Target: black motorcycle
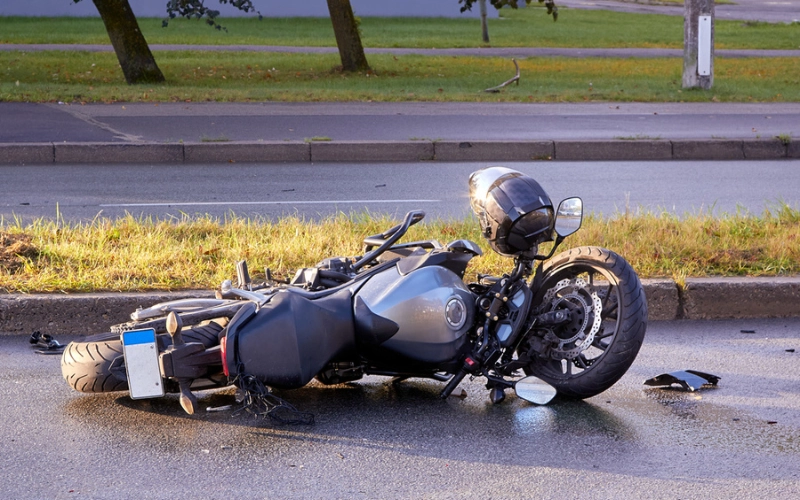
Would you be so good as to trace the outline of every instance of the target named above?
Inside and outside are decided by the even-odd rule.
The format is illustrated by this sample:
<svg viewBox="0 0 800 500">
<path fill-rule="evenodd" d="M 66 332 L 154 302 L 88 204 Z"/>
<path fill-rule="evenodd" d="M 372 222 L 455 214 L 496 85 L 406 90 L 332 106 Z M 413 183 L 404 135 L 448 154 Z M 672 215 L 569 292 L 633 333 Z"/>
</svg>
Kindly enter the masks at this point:
<svg viewBox="0 0 800 500">
<path fill-rule="evenodd" d="M 71 387 L 82 392 L 129 391 L 132 398 L 162 397 L 169 392 L 180 393 L 180 403 L 189 414 L 195 411 L 197 402 L 192 390 L 236 385 L 249 400 L 274 401 L 272 389 L 300 388 L 315 378 L 323 384 L 339 384 L 371 375 L 395 377 L 396 381 L 419 376 L 444 382 L 441 397 L 448 397 L 465 377 L 485 377 L 492 402 L 500 403 L 512 387 L 520 398 L 543 405 L 557 395 L 568 398 L 589 398 L 609 388 L 627 371 L 637 355 L 646 331 L 647 303 L 639 278 L 625 259 L 611 251 L 596 247 L 578 247 L 553 256 L 563 239 L 580 229 L 583 211 L 581 198 L 567 198 L 555 208 L 537 181 L 509 168 L 491 167 L 470 175 L 470 202 L 491 249 L 514 260 L 513 271 L 500 277 L 479 275 L 477 282 L 467 284 L 462 280 L 469 261 L 482 252 L 476 243 L 461 239 L 442 245 L 436 241 L 398 242 L 411 225 L 423 220 L 424 212 L 410 211 L 399 225 L 365 239 L 363 256 L 328 258 L 313 267 L 302 269 L 287 283 L 275 283 L 268 270 L 266 283 L 253 285 L 244 261 L 237 266 L 238 285 L 226 281 L 213 297 L 164 302 L 132 313 L 132 321 L 112 328 L 112 332 L 69 343 L 62 357 L 62 374 Z M 548 255 L 538 254 L 540 244 L 555 240 Z"/>
</svg>

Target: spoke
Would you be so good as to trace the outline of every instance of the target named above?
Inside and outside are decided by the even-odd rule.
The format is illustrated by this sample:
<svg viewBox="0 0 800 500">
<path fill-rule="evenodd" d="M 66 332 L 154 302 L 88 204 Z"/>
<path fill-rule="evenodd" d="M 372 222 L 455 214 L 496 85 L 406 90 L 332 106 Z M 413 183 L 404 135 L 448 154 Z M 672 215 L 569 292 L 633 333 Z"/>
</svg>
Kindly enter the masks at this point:
<svg viewBox="0 0 800 500">
<path fill-rule="evenodd" d="M 612 284 L 609 284 L 606 289 L 605 297 L 604 298 L 602 304 L 604 310 L 607 306 L 610 299 L 613 286 Z"/>
<path fill-rule="evenodd" d="M 609 303 L 613 287 L 610 285 L 605 297 L 602 305 L 601 318 L 610 318 L 616 320 L 617 318 L 616 313 L 619 307 L 619 299 L 613 303 Z"/>
<path fill-rule="evenodd" d="M 613 331 L 611 332 L 599 334 L 596 334 L 595 337 L 596 340 L 601 340 L 610 337 L 614 335 L 614 333 Z"/>
<path fill-rule="evenodd" d="M 594 342 L 593 341 L 592 346 L 605 352 L 609 345 L 610 344 L 604 344 L 601 342 L 604 338 L 596 338 Z M 608 336 L 607 334 L 606 337 Z"/>
</svg>

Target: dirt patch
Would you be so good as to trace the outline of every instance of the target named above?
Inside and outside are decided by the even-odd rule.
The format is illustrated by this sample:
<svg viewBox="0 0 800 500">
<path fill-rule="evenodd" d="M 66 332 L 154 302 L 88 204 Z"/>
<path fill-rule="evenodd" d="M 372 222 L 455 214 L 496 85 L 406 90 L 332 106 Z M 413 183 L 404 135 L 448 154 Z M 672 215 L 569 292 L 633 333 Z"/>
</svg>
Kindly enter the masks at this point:
<svg viewBox="0 0 800 500">
<path fill-rule="evenodd" d="M 39 253 L 38 249 L 31 243 L 32 239 L 29 235 L 21 234 L 0 233 L 0 269 L 14 272 L 24 265 L 25 260 L 37 257 Z"/>
</svg>

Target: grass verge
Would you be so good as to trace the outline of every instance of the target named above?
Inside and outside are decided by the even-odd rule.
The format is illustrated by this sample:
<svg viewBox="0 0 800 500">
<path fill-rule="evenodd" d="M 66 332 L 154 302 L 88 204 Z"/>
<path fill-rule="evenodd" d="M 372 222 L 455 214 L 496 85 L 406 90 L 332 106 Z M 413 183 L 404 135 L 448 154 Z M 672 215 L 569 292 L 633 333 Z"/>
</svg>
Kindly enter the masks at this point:
<svg viewBox="0 0 800 500">
<path fill-rule="evenodd" d="M 222 220 L 206 217 L 169 221 L 127 217 L 113 220 L 99 219 L 90 224 L 68 225 L 44 219 L 28 225 L 0 221 L 0 292 L 65 292 L 166 290 L 212 288 L 233 277 L 235 261 L 246 258 L 255 277 L 263 279 L 263 269 L 268 266 L 275 274 L 290 277 L 295 269 L 316 263 L 326 257 L 359 255 L 363 237 L 380 232 L 397 222 L 382 216 L 341 215 L 318 221 L 305 221 L 291 216 L 273 221 L 248 219 L 232 215 Z M 611 218 L 587 217 L 581 230 L 565 242 L 561 249 L 582 245 L 597 245 L 612 249 L 628 259 L 641 277 L 670 277 L 679 281 L 692 276 L 765 276 L 800 274 L 800 212 L 784 204 L 758 215 L 739 213 L 715 217 L 702 213 L 679 218 L 667 213 L 619 214 Z M 509 270 L 512 262 L 488 250 L 473 219 L 462 221 L 433 220 L 411 228 L 404 240 L 435 239 L 444 242 L 465 237 L 481 244 L 486 254 L 473 260 L 468 273 L 471 280 L 477 272 L 499 275 Z"/>
<path fill-rule="evenodd" d="M 346 74 L 331 69 L 339 63 L 337 54 L 217 53 L 191 52 L 159 52 L 158 62 L 169 82 L 163 85 L 125 85 L 114 54 L 75 52 L 0 52 L 0 101 L 75 102 L 278 101 L 433 101 L 487 102 L 634 101 L 724 101 L 731 102 L 800 101 L 800 58 L 736 59 L 715 59 L 715 86 L 711 91 L 681 90 L 681 59 L 601 59 L 533 58 L 520 61 L 521 83 L 504 88 L 498 95 L 480 92 L 512 77 L 514 69 L 510 61 L 502 58 L 371 55 L 370 60 L 375 72 Z"/>
<path fill-rule="evenodd" d="M 500 18 L 488 20 L 491 45 L 497 47 L 569 47 L 592 48 L 625 47 L 683 48 L 683 16 L 676 16 L 559 8 L 559 21 L 554 23 L 538 4 L 529 8 L 503 10 Z M 261 22 L 256 18 L 223 18 L 221 24 L 228 28 L 226 32 L 210 29 L 202 20 L 171 19 L 168 28 L 162 28 L 162 18 L 139 18 L 140 29 L 150 44 L 237 44 L 299 46 L 336 46 L 329 18 L 264 18 Z M 365 47 L 409 47 L 440 48 L 485 46 L 481 39 L 479 19 L 451 18 L 391 18 L 363 17 L 360 26 Z M 0 43 L 66 43 L 109 44 L 108 37 L 99 18 L 0 17 Z M 777 24 L 719 20 L 715 24 L 715 44 L 718 49 L 799 49 L 800 24 Z M 453 12 L 459 7 L 454 3 Z"/>
</svg>

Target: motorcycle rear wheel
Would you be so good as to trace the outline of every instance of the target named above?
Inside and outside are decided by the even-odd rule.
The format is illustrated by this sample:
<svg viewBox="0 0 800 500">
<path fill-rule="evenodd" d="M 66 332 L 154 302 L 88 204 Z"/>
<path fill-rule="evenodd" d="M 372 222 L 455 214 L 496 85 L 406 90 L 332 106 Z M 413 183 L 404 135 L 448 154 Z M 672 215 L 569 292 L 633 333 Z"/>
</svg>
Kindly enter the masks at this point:
<svg viewBox="0 0 800 500">
<path fill-rule="evenodd" d="M 88 336 L 80 341 L 73 341 L 67 345 L 61 359 L 62 375 L 69 385 L 76 391 L 87 393 L 113 392 L 129 390 L 126 377 L 122 345 L 119 334 L 111 333 L 104 333 Z M 200 342 L 207 348 L 218 344 L 218 335 L 224 326 L 217 322 L 213 321 L 181 331 L 185 342 Z"/>
<path fill-rule="evenodd" d="M 562 342 L 556 350 L 563 359 L 553 359 L 534 356 L 534 360 L 525 370 L 526 374 L 537 376 L 555 387 L 559 396 L 570 399 L 582 399 L 594 396 L 606 390 L 619 380 L 633 363 L 644 338 L 647 322 L 647 303 L 640 281 L 634 270 L 624 258 L 609 250 L 597 247 L 578 247 L 558 254 L 545 265 L 542 286 L 534 295 L 533 304 L 534 311 L 541 312 L 563 308 L 572 308 L 574 321 L 552 328 L 550 332 Z M 534 324 L 534 333 L 541 335 L 547 332 L 537 331 Z"/>
</svg>

